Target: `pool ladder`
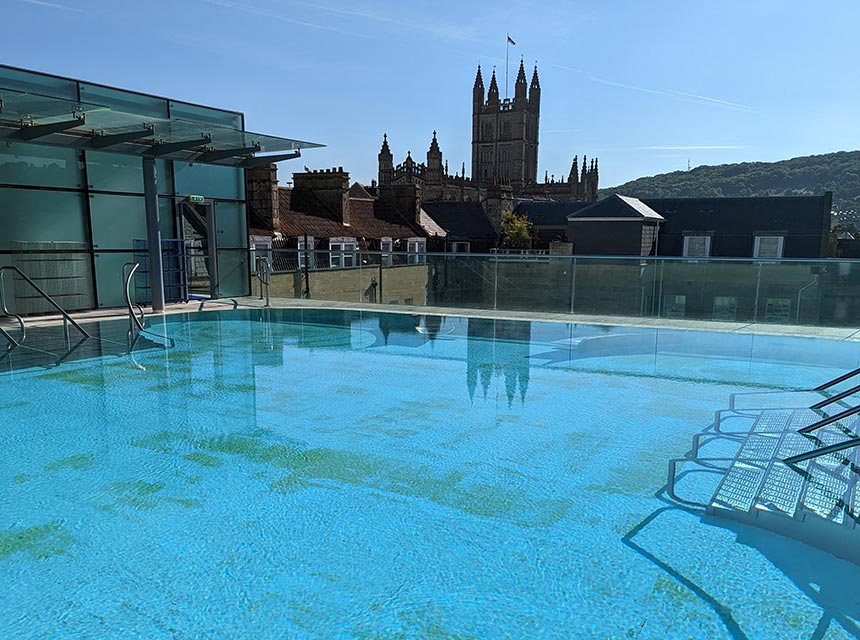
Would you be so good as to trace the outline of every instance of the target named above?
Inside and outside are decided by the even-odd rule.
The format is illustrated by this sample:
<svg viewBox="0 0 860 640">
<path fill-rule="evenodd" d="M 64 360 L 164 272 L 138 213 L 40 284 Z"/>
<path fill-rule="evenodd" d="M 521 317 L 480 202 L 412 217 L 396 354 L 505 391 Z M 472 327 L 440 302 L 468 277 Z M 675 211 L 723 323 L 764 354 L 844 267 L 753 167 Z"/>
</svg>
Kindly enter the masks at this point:
<svg viewBox="0 0 860 640">
<path fill-rule="evenodd" d="M 130 353 L 134 348 L 141 335 L 145 333 L 149 336 L 156 337 L 167 342 L 164 346 L 172 348 L 175 347 L 175 342 L 172 338 L 153 332 L 146 327 L 146 319 L 144 309 L 139 305 L 131 301 L 131 296 L 130 287 L 132 279 L 140 266 L 140 262 L 127 262 L 122 265 L 122 271 L 124 282 L 124 293 L 129 319 L 129 327 L 127 335 L 129 349 Z"/>
</svg>

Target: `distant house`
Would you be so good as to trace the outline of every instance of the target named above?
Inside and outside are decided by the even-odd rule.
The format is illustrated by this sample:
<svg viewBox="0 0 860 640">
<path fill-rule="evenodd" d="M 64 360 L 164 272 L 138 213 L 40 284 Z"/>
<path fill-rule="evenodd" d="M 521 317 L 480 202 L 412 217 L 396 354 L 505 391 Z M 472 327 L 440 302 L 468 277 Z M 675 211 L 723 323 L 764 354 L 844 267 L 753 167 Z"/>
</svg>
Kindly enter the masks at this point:
<svg viewBox="0 0 860 640">
<path fill-rule="evenodd" d="M 636 199 L 617 194 L 572 212 L 567 217 L 568 227 L 567 234 L 576 254 L 619 255 L 649 255 L 691 257 L 777 258 L 821 258 L 830 255 L 830 215 L 833 193 L 827 192 L 820 196 L 796 196 L 729 198 L 692 198 Z"/>
<path fill-rule="evenodd" d="M 355 266 L 357 250 L 413 253 L 416 258 L 427 251 L 428 232 L 422 227 L 420 212 L 414 207 L 401 210 L 402 203 L 372 197 L 359 183 L 350 185 L 349 174 L 341 168 L 293 173 L 293 187 L 278 187 L 276 165 L 247 170 L 246 181 L 249 216 L 250 247 L 257 252 L 279 249 L 294 249 L 299 253 L 275 254 L 275 269 L 288 269 L 302 266 L 306 251 L 312 257 L 314 268 Z M 300 264 L 279 264 L 279 260 L 289 260 Z"/>
</svg>

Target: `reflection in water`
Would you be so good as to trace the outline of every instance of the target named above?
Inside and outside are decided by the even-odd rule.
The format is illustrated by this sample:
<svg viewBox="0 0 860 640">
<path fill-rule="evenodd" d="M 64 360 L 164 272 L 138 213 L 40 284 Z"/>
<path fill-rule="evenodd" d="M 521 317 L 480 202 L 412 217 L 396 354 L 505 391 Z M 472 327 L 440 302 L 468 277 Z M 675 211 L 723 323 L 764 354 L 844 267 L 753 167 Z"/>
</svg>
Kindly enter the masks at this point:
<svg viewBox="0 0 860 640">
<path fill-rule="evenodd" d="M 504 374 L 506 394 L 510 408 L 518 389 L 521 402 L 524 402 L 529 382 L 529 364 L 531 329 L 531 323 L 526 321 L 513 321 L 469 318 L 468 323 L 467 364 L 467 387 L 470 399 L 473 401 L 479 378 L 484 397 L 486 400 L 493 372 Z"/>
</svg>

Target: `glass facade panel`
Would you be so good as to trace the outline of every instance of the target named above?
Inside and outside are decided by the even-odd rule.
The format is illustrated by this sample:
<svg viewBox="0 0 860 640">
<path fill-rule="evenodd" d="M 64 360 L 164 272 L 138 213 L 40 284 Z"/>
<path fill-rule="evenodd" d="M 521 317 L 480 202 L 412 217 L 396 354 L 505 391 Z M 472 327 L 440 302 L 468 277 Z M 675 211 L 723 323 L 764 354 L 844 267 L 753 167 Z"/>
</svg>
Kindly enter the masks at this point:
<svg viewBox="0 0 860 640">
<path fill-rule="evenodd" d="M 82 180 L 78 157 L 79 151 L 72 149 L 66 149 L 48 146 L 7 141 L 0 146 L 0 183 L 5 184 L 75 188 L 82 187 Z"/>
<path fill-rule="evenodd" d="M 242 115 L 238 113 L 225 111 L 197 105 L 174 101 L 170 101 L 170 118 L 177 119 L 239 129 L 243 129 L 243 120 Z"/>
<path fill-rule="evenodd" d="M 174 176 L 176 195 L 184 196 L 191 195 L 202 195 L 209 198 L 244 200 L 244 172 L 240 169 L 211 165 L 193 165 L 182 162 L 174 162 Z"/>
<path fill-rule="evenodd" d="M 160 228 L 162 239 L 175 239 L 178 237 L 176 233 L 175 214 L 174 203 L 172 198 L 159 198 L 159 216 Z"/>
<path fill-rule="evenodd" d="M 221 297 L 233 297 L 249 295 L 249 275 L 248 252 L 244 250 L 223 250 L 218 252 L 218 292 Z"/>
<path fill-rule="evenodd" d="M 87 150 L 86 154 L 87 178 L 90 189 L 105 191 L 124 192 L 142 194 L 144 189 L 143 182 L 143 167 L 142 158 L 120 154 Z"/>
<path fill-rule="evenodd" d="M 216 238 L 217 246 L 224 248 L 243 248 L 248 246 L 248 234 L 245 210 L 245 204 L 220 202 L 215 204 Z"/>
<path fill-rule="evenodd" d="M 173 161 L 161 159 L 156 159 L 157 190 L 159 195 L 173 195 Z"/>
<path fill-rule="evenodd" d="M 81 83 L 80 88 L 81 101 L 93 104 L 106 106 L 127 113 L 164 118 L 168 118 L 168 101 L 164 99 L 106 87 Z"/>
<path fill-rule="evenodd" d="M 125 305 L 124 290 L 124 282 L 122 272 L 122 265 L 127 262 L 138 261 L 132 252 L 112 253 L 96 253 L 94 257 L 97 296 L 99 308 L 121 307 Z M 132 284 L 131 290 L 133 302 L 135 289 Z"/>
<path fill-rule="evenodd" d="M 63 241 L 89 244 L 83 195 L 79 193 L 48 191 L 14 188 L 0 188 L 0 210 L 3 222 L 0 226 L 0 250 L 9 249 L 12 242 L 51 241 Z"/>
<path fill-rule="evenodd" d="M 143 196 L 128 196 L 93 194 L 90 197 L 90 207 L 92 223 L 93 243 L 93 248 L 101 250 L 110 249 L 133 249 L 133 240 L 145 240 L 147 236 L 145 204 Z"/>
</svg>

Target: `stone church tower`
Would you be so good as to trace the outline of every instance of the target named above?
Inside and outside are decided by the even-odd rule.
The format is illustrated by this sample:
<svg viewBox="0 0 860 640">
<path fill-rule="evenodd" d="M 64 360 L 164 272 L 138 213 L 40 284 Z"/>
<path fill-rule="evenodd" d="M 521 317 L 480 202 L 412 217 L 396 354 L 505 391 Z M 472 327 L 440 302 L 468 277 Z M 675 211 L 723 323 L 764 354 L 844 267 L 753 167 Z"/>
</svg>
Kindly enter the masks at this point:
<svg viewBox="0 0 860 640">
<path fill-rule="evenodd" d="M 540 87 L 536 66 L 529 86 L 527 82 L 522 60 L 515 83 L 513 99 L 500 99 L 494 70 L 485 102 L 484 85 L 479 65 L 473 89 L 472 146 L 472 179 L 479 187 L 484 188 L 497 182 L 510 184 L 515 193 L 521 193 L 526 185 L 536 183 L 539 133 Z"/>
<path fill-rule="evenodd" d="M 529 84 L 522 60 L 516 78 L 513 99 L 500 99 L 498 86 L 494 71 L 486 95 L 480 65 L 473 88 L 472 146 L 472 176 L 467 178 L 464 162 L 460 172 L 450 175 L 434 129 L 425 163 L 416 162 L 409 151 L 403 163 L 396 164 L 385 133 L 378 157 L 378 183 L 380 187 L 410 185 L 421 190 L 423 201 L 484 202 L 502 186 L 513 198 L 564 202 L 597 201 L 599 170 L 596 158 L 590 161 L 584 156 L 580 173 L 578 156 L 574 158 L 567 178 L 546 172 L 542 182 L 537 181 L 539 125 L 541 90 L 536 66 Z"/>
</svg>

